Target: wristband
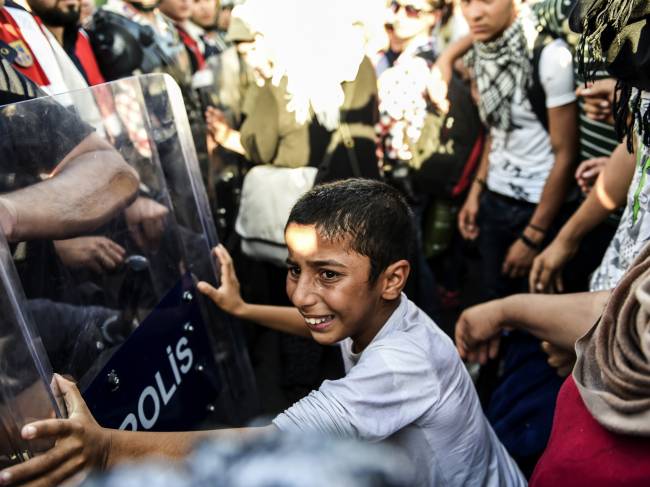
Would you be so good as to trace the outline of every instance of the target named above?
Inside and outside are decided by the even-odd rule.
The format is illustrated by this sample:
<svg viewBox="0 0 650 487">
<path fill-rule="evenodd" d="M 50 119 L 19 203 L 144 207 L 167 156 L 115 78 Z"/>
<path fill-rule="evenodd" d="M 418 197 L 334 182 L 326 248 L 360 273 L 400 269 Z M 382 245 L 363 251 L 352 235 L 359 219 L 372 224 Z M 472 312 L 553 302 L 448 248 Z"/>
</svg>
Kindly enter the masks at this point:
<svg viewBox="0 0 650 487">
<path fill-rule="evenodd" d="M 522 242 L 528 247 L 533 250 L 537 251 L 541 251 L 542 249 L 542 245 L 535 242 L 522 233 L 519 237 Z"/>
</svg>

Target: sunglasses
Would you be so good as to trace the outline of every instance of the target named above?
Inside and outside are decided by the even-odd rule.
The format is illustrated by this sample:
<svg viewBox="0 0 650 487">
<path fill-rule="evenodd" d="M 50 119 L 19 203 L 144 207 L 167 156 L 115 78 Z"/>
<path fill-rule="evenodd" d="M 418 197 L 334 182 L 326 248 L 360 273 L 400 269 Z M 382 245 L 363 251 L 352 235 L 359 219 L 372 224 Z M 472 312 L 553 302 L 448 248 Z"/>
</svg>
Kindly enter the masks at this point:
<svg viewBox="0 0 650 487">
<path fill-rule="evenodd" d="M 394 14 L 397 14 L 402 7 L 405 12 L 407 17 L 416 18 L 420 16 L 423 12 L 427 13 L 431 10 L 425 10 L 419 9 L 411 5 L 403 5 L 396 1 L 393 1 L 390 8 Z"/>
</svg>

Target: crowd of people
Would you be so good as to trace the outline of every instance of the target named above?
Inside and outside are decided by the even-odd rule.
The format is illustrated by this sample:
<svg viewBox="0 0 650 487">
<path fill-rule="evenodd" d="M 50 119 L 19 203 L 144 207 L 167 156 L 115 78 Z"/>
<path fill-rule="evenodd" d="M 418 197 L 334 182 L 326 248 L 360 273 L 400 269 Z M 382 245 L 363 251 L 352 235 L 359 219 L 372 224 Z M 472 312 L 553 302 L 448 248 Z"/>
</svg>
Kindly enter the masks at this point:
<svg viewBox="0 0 650 487">
<path fill-rule="evenodd" d="M 251 444 L 286 454 L 295 462 L 322 462 L 328 451 L 315 447 L 313 457 L 294 454 L 314 440 L 277 434 L 298 432 L 389 443 L 401 449 L 409 468 L 390 473 L 390 452 L 358 449 L 361 473 L 347 485 L 531 485 L 640 486 L 650 482 L 650 422 L 649 229 L 650 88 L 648 59 L 650 6 L 642 0 L 234 0 L 109 0 L 100 6 L 83 0 L 6 0 L 0 10 L 0 104 L 5 105 L 45 95 L 57 95 L 140 74 L 167 73 L 181 89 L 199 165 L 221 242 L 213 254 L 221 270 L 220 288 L 203 281 L 198 287 L 217 307 L 241 321 L 259 389 L 262 412 L 275 418 L 266 426 L 198 432 L 149 433 L 108 430 L 97 424 L 72 381 L 57 377 L 70 417 L 26 425 L 23 438 L 55 440 L 51 451 L 0 472 L 0 484 L 55 485 L 86 468 L 103 470 L 154 454 L 184 459 L 199 441 L 234 441 L 238 451 L 203 446 L 159 483 L 169 485 L 307 485 L 306 476 L 286 476 L 268 464 L 289 465 L 280 455 L 265 457 Z M 265 239 L 242 234 L 239 222 L 248 200 L 240 197 L 253 167 L 264 166 L 311 178 L 289 214 L 278 217 L 280 264 L 252 245 Z M 113 141 L 124 132 L 142 157 L 151 156 L 121 107 L 73 100 L 84 119 L 98 122 L 65 145 L 51 165 L 97 149 L 112 154 L 92 189 L 112 184 L 118 171 L 129 184 L 109 206 L 143 205 L 134 177 L 98 135 Z M 29 218 L 29 194 L 6 187 L 0 201 L 0 226 L 12 243 L 41 232 L 57 240 L 57 217 Z M 122 264 L 124 249 L 110 240 L 78 238 L 54 243 L 63 264 L 101 274 Z M 143 479 L 158 466 L 146 464 L 90 481 L 90 485 L 119 485 L 126 474 Z M 287 193 L 280 179 L 267 178 L 255 193 Z M 249 454 L 275 483 L 264 484 L 259 471 L 234 457 Z M 160 221 L 162 206 L 152 203 L 137 220 Z M 46 183 L 65 185 L 65 175 L 84 168 L 80 160 Z M 215 455 L 215 471 L 198 466 Z M 10 116 L 0 126 L 14 131 Z M 16 157 L 4 144 L 3 155 Z"/>
</svg>

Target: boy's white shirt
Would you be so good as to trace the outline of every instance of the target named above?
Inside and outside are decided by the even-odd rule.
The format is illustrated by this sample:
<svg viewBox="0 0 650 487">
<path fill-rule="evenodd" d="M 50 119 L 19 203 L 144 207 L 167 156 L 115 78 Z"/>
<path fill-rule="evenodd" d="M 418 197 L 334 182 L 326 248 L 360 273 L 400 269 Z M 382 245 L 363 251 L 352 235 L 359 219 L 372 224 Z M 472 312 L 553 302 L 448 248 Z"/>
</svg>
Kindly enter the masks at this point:
<svg viewBox="0 0 650 487">
<path fill-rule="evenodd" d="M 518 468 L 497 438 L 482 412 L 473 384 L 451 341 L 424 312 L 402 295 L 400 304 L 367 348 L 360 354 L 352 353 L 352 339 L 344 340 L 341 345 L 347 373 L 343 379 L 323 382 L 322 386 L 275 418 L 273 422 L 280 430 L 316 431 L 342 437 L 354 437 L 373 442 L 385 440 L 402 448 L 413 463 L 418 486 L 449 485 L 479 486 L 492 485 L 523 486 L 527 483 Z"/>
</svg>

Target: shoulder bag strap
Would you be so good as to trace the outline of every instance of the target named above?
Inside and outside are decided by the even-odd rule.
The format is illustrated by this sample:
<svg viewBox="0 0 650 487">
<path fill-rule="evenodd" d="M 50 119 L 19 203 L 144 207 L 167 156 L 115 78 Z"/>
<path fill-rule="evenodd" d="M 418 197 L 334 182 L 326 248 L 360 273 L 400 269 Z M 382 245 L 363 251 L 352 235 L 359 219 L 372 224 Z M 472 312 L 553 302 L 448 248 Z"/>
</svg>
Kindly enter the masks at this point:
<svg viewBox="0 0 650 487">
<path fill-rule="evenodd" d="M 352 83 L 352 91 L 348 99 L 341 108 L 341 118 L 338 129 L 333 133 L 324 158 L 319 168 L 325 173 L 328 171 L 330 165 L 335 151 L 341 140 L 347 151 L 348 158 L 354 177 L 361 177 L 361 172 L 359 162 L 355 150 L 355 144 L 348 124 L 345 120 L 344 116 L 349 110 L 353 101 L 356 89 L 356 85 L 354 81 Z"/>
</svg>

